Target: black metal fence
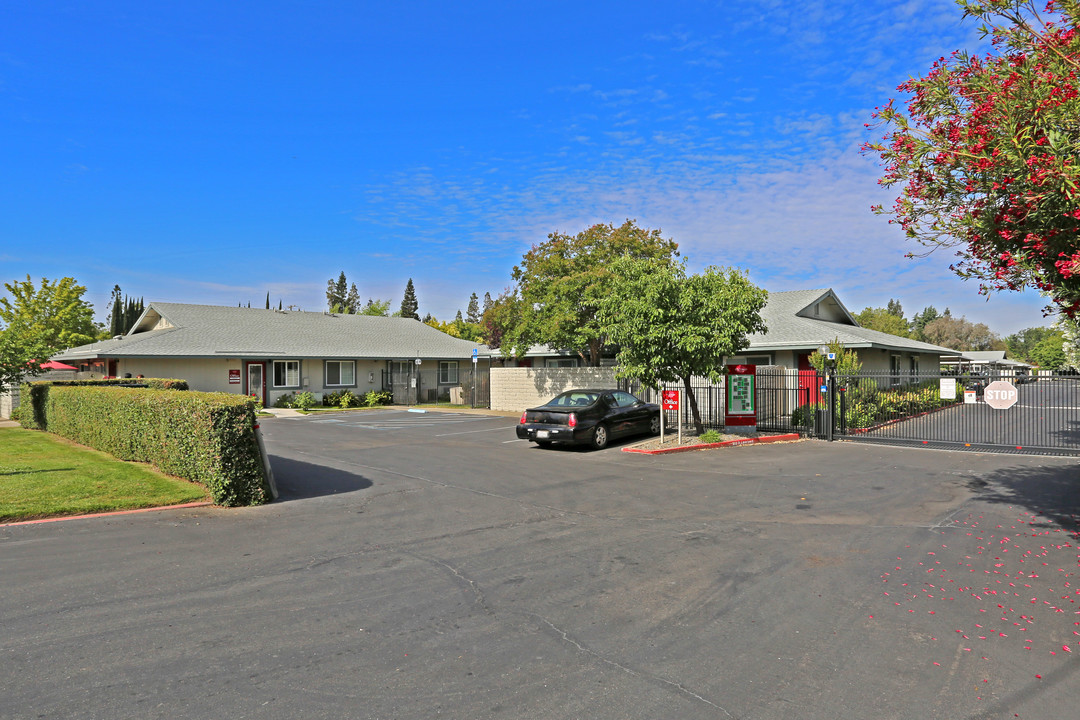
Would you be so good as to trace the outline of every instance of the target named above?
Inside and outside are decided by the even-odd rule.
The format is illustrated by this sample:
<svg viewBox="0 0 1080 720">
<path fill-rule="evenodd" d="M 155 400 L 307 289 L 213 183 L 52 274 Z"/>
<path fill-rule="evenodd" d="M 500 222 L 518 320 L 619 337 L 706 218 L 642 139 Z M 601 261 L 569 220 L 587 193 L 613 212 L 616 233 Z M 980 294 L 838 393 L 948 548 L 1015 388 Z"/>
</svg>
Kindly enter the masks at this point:
<svg viewBox="0 0 1080 720">
<path fill-rule="evenodd" d="M 477 408 L 490 407 L 490 368 L 483 364 L 475 364 L 466 368 L 455 368 L 452 374 L 436 369 L 424 369 L 410 364 L 401 370 L 383 370 L 382 375 L 382 388 L 392 392 L 395 404 L 412 405 L 440 405 Z"/>
<path fill-rule="evenodd" d="M 791 370 L 779 367 L 758 367 L 755 395 L 758 430 L 776 432 L 798 432 L 809 437 L 900 443 L 922 446 L 1059 454 L 1080 454 L 1080 376 L 1033 376 L 1023 373 L 967 373 L 948 375 L 937 372 L 865 372 L 845 377 L 813 370 Z M 700 378 L 691 383 L 704 428 L 724 430 L 725 385 Z M 685 398 L 679 410 L 666 413 L 666 423 L 673 427 L 680 419 L 685 427 L 694 427 L 689 401 Z M 660 402 L 660 390 L 683 390 L 682 386 L 671 385 L 655 390 L 635 388 L 646 401 Z M 1005 395 L 996 392 L 995 380 L 1007 383 Z M 1008 408 L 994 408 L 999 395 Z"/>
</svg>

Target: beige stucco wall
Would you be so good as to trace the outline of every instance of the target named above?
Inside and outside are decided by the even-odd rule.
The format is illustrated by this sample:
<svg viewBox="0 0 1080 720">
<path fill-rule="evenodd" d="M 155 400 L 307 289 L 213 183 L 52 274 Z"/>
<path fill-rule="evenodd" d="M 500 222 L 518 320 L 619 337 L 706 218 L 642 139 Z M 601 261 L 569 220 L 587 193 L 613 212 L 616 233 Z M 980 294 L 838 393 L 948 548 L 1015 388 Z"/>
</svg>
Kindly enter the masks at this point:
<svg viewBox="0 0 1080 720">
<path fill-rule="evenodd" d="M 9 419 L 13 410 L 19 406 L 19 385 L 11 384 L 4 388 L 4 392 L 0 396 L 0 419 Z"/>
<path fill-rule="evenodd" d="M 490 372 L 491 410 L 521 412 L 527 408 L 543 404 L 565 390 L 591 387 L 616 388 L 615 368 L 611 367 L 595 368 L 492 368 Z"/>
<path fill-rule="evenodd" d="M 175 378 L 187 380 L 191 390 L 211 392 L 244 393 L 246 389 L 246 366 L 249 362 L 234 358 L 220 358 L 164 359 L 125 359 L 118 362 L 117 374 L 122 377 L 129 373 L 133 376 Z M 324 392 L 348 389 L 358 395 L 381 388 L 382 374 L 386 361 L 355 359 L 356 387 L 325 387 L 324 360 L 312 358 L 300 358 L 301 388 L 274 388 L 273 383 L 273 360 L 266 360 L 267 404 L 272 405 L 281 395 L 307 390 L 320 396 Z M 240 371 L 241 383 L 229 384 L 229 369 Z"/>
</svg>

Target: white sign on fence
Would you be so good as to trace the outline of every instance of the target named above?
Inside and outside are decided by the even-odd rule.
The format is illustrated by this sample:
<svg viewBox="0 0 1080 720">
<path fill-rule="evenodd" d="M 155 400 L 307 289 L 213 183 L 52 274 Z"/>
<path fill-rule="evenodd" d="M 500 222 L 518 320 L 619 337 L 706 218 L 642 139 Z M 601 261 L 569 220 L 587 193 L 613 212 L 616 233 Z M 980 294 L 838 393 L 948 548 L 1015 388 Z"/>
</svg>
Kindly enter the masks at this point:
<svg viewBox="0 0 1080 720">
<path fill-rule="evenodd" d="M 956 382 L 955 378 L 941 378 L 939 381 L 939 392 L 941 400 L 952 400 L 956 399 Z"/>
</svg>

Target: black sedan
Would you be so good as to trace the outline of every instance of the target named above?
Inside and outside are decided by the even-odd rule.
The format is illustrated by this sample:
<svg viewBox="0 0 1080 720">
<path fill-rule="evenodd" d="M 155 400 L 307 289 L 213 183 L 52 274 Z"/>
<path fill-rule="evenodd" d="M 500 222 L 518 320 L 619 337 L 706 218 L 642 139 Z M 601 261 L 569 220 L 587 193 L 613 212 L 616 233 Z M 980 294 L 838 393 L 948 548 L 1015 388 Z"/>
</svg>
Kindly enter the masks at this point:
<svg viewBox="0 0 1080 720">
<path fill-rule="evenodd" d="M 543 406 L 525 410 L 516 429 L 517 438 L 535 442 L 541 447 L 547 447 L 554 443 L 565 444 L 588 444 L 597 449 L 605 447 L 610 439 L 635 434 L 658 434 L 660 430 L 660 406 L 646 403 L 626 392 L 606 389 L 581 389 L 564 392 Z"/>
</svg>

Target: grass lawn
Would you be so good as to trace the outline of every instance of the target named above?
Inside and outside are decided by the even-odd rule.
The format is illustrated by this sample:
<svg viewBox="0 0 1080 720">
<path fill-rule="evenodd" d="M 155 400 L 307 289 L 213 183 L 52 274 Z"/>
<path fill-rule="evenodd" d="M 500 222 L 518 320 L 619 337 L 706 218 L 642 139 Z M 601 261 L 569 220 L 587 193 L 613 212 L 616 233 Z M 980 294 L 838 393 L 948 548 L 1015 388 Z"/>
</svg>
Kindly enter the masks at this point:
<svg viewBox="0 0 1080 720">
<path fill-rule="evenodd" d="M 121 461 L 103 453 L 67 442 L 47 433 L 19 428 L 0 428 L 0 523 L 49 517 L 176 504 L 206 500 L 208 496 L 206 488 L 188 481 L 164 475 L 146 465 Z"/>
</svg>

